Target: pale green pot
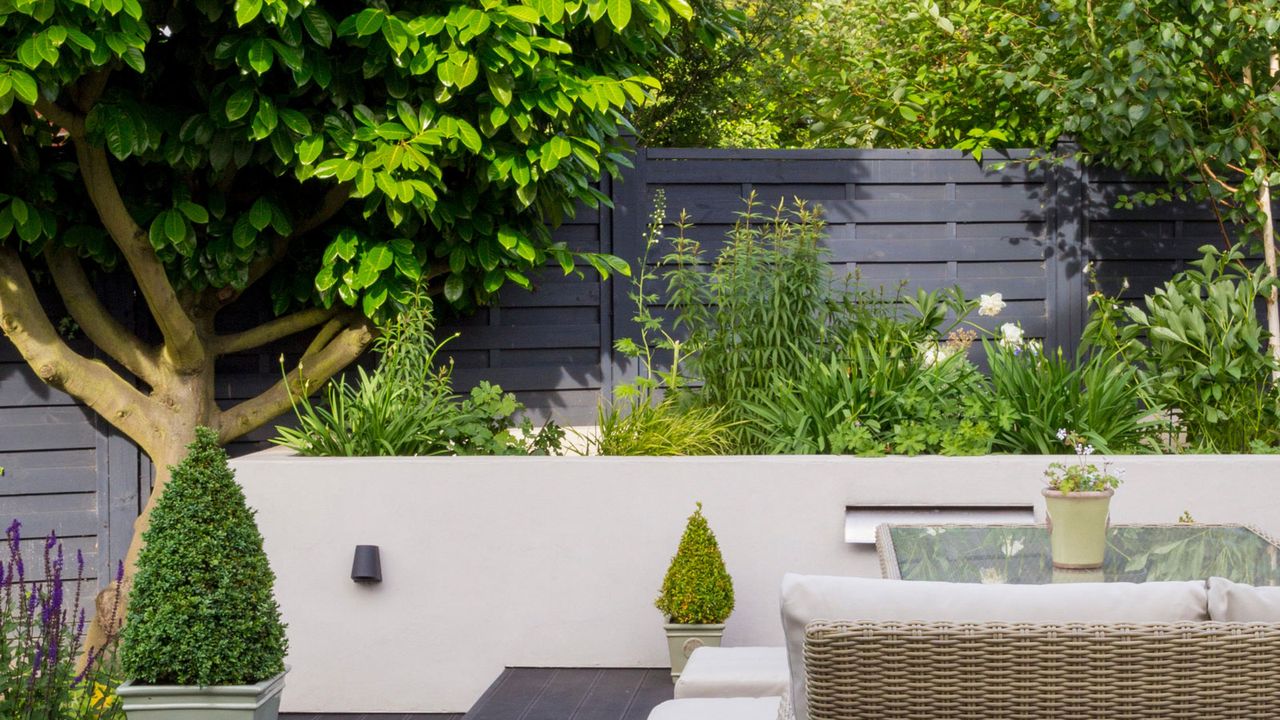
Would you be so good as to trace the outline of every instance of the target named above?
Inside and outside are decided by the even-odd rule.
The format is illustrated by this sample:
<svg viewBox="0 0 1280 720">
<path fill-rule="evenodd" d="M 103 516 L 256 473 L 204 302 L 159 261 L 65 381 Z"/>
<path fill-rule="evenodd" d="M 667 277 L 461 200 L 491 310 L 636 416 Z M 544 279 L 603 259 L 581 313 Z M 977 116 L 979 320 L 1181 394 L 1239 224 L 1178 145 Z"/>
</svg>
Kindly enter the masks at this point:
<svg viewBox="0 0 1280 720">
<path fill-rule="evenodd" d="M 1101 567 L 1105 558 L 1110 499 L 1114 494 L 1114 490 L 1066 493 L 1046 488 L 1041 491 L 1045 497 L 1050 537 L 1050 549 L 1054 567 L 1069 569 L 1091 569 Z"/>
<path fill-rule="evenodd" d="M 126 682 L 116 689 L 123 709 L 130 720 L 277 720 L 286 669 L 284 673 L 254 685 L 236 686 L 188 686 L 142 685 Z"/>
<path fill-rule="evenodd" d="M 702 646 L 720 647 L 725 624 L 677 624 L 669 623 L 664 625 L 668 639 L 671 662 L 671 673 L 673 683 L 678 679 L 693 651 Z"/>
</svg>

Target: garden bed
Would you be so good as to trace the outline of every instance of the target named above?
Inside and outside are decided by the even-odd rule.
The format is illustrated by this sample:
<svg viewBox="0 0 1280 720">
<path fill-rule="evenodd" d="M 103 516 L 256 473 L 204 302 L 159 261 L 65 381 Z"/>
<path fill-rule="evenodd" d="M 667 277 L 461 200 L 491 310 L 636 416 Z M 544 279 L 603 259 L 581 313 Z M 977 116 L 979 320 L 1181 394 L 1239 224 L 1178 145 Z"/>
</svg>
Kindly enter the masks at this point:
<svg viewBox="0 0 1280 720">
<path fill-rule="evenodd" d="M 727 624 L 726 645 L 781 644 L 777 590 L 784 572 L 879 576 L 874 545 L 845 542 L 845 518 L 848 507 L 1034 505 L 1036 518 L 1044 517 L 1040 489 L 1047 458 L 1039 456 L 872 458 L 802 456 L 663 458 L 632 457 L 302 458 L 274 449 L 233 462 L 266 540 L 291 643 L 284 711 L 464 712 L 505 666 L 656 667 L 667 663 L 662 621 L 652 602 L 689 513 L 700 500 L 736 584 L 737 608 Z M 1280 535 L 1280 456 L 1191 456 L 1113 457 L 1128 474 L 1113 503 L 1113 522 L 1173 522 L 1187 511 L 1199 522 L 1247 523 Z M 359 586 L 348 579 L 356 544 L 380 545 L 383 583 Z"/>
</svg>

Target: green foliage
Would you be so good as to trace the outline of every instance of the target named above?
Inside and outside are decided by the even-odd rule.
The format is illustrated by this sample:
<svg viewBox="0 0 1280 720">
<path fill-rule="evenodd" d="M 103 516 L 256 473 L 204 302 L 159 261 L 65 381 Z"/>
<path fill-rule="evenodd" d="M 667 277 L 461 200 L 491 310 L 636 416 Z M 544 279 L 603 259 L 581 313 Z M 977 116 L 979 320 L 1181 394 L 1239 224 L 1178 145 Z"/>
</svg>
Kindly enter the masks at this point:
<svg viewBox="0 0 1280 720">
<path fill-rule="evenodd" d="M 723 22 L 695 20 L 687 0 L 495 0 L 322 4 L 312 0 L 198 0 L 168 4 L 128 0 L 24 0 L 0 4 L 0 113 L 9 113 L 4 140 L 17 161 L 0 174 L 0 240 L 38 254 L 46 242 L 62 243 L 108 268 L 119 258 L 85 196 L 74 146 L 59 129 L 25 106 L 56 102 L 67 113 L 84 113 L 85 142 L 110 150 L 113 173 L 128 207 L 176 284 L 187 290 L 242 288 L 255 278 L 255 263 L 286 251 L 288 271 L 276 274 L 271 285 L 277 312 L 297 304 L 345 305 L 373 316 L 429 279 L 450 303 L 464 307 L 487 299 L 508 283 L 530 288 L 533 272 L 550 263 L 572 273 L 576 259 L 605 273 L 627 271 L 615 257 L 576 252 L 552 240 L 547 225 L 572 214 L 575 204 L 605 202 L 594 181 L 627 162 L 619 128 L 658 85 L 645 69 L 666 53 L 665 38 L 692 21 L 713 42 Z"/>
<path fill-rule="evenodd" d="M 340 377 L 327 385 L 323 403 L 313 403 L 307 391 L 294 398 L 294 409 L 299 421 L 299 428 L 277 427 L 277 443 L 309 456 L 370 456 L 546 454 L 558 452 L 563 431 L 551 422 L 535 433 L 531 421 L 525 417 L 520 427 L 527 442 L 514 436 L 512 416 L 524 409 L 514 396 L 487 382 L 480 383 L 465 398 L 455 395 L 452 385 L 452 364 L 435 362 L 441 346 L 435 342 L 432 304 L 429 298 L 418 293 L 398 315 L 383 326 L 374 347 L 381 360 L 372 374 L 359 367 L 354 384 Z"/>
<path fill-rule="evenodd" d="M 701 381 L 700 402 L 725 409 L 726 419 L 735 424 L 743 419 L 741 413 L 747 402 L 771 390 L 775 376 L 794 376 L 802 370 L 805 357 L 820 353 L 829 333 L 830 305 L 830 272 L 819 244 L 824 234 L 820 211 L 799 202 L 790 210 L 780 203 L 771 216 L 757 213 L 753 195 L 708 272 L 700 244 L 686 235 L 683 221 L 672 253 L 663 259 L 669 287 L 669 305 L 679 313 L 674 326 L 688 335 L 684 345 L 692 375 Z M 740 427 L 739 440 L 746 439 Z"/>
<path fill-rule="evenodd" d="M 1075 453 L 1077 461 L 1074 465 L 1058 462 L 1051 463 L 1045 472 L 1049 488 L 1063 493 L 1082 492 L 1098 492 L 1117 489 L 1122 482 L 1123 471 L 1117 468 L 1113 470 L 1110 463 L 1104 461 L 1100 466 L 1084 459 L 1094 454 L 1095 448 L 1088 443 L 1088 438 L 1079 433 L 1060 428 L 1055 435 L 1059 444 Z"/>
<path fill-rule="evenodd" d="M 1150 418 L 1152 411 L 1143 401 L 1143 381 L 1136 370 L 1123 356 L 1113 351 L 1099 351 L 1082 360 L 1070 361 L 1063 357 L 1062 349 L 1047 353 L 1036 346 L 1010 347 L 1003 344 L 984 342 L 990 371 L 992 393 L 986 396 L 987 410 L 997 427 L 993 449 L 1010 453 L 1049 454 L 1066 452 L 1071 450 L 1053 437 L 1058 428 L 1075 428 L 1078 434 L 1103 453 L 1127 453 L 1148 451 L 1153 448 L 1158 424 Z"/>
<path fill-rule="evenodd" d="M 1051 17 L 1040 0 L 982 1 L 950 3 L 921 0 L 888 4 L 874 0 L 818 0 L 793 33 L 796 70 L 792 81 L 805 83 L 812 89 L 815 144 L 869 147 L 952 147 L 974 151 L 976 157 L 987 147 L 1045 147 L 1058 136 L 1052 103 L 1046 103 L 1052 88 L 1041 75 L 1056 64 Z"/>
<path fill-rule="evenodd" d="M 254 684 L 283 672 L 287 642 L 272 588 L 275 578 L 263 549 L 263 541 L 223 449 L 219 448 L 216 431 L 199 427 L 183 461 L 172 469 L 172 478 L 153 511 L 130 595 L 121 653 L 123 670 L 130 679 L 149 684 L 210 685 Z"/>
<path fill-rule="evenodd" d="M 717 624 L 725 622 L 734 609 L 734 595 L 732 581 L 725 567 L 717 541 L 702 513 L 702 505 L 698 502 L 697 509 L 690 517 L 676 553 L 665 576 L 655 605 L 672 624 Z"/>
<path fill-rule="evenodd" d="M 744 402 L 748 414 L 747 431 L 753 447 L 770 453 L 871 455 L 938 453 L 950 455 L 983 454 L 991 450 L 993 431 L 982 412 L 985 382 L 965 355 L 975 335 L 963 329 L 945 327 L 948 312 L 961 321 L 973 307 L 957 293 L 921 293 L 905 302 L 913 313 L 904 315 L 897 299 L 864 291 L 847 298 L 840 320 L 840 344 L 819 354 L 798 355 L 800 369 L 794 374 L 774 376 L 770 390 Z M 937 341 L 942 334 L 950 334 L 945 344 Z"/>
<path fill-rule="evenodd" d="M 683 382 L 680 372 L 683 344 L 664 330 L 660 320 L 650 308 L 659 302 L 659 296 L 651 290 L 657 277 L 649 260 L 662 241 L 666 216 L 665 195 L 660 189 L 654 199 L 654 208 L 645 237 L 645 250 L 627 296 L 636 307 L 632 318 L 639 329 L 639 339 L 621 338 L 614 343 L 617 350 L 640 365 L 635 381 L 617 386 L 613 402 L 599 404 L 597 422 L 599 436 L 594 449 L 600 455 L 634 456 L 717 455 L 732 451 L 732 424 L 726 421 L 720 408 L 681 403 L 677 396 Z M 665 371 L 657 365 L 659 351 L 670 354 L 670 365 Z M 678 226 L 687 227 L 687 219 L 682 215 Z M 660 400 L 663 391 L 673 394 Z"/>
<path fill-rule="evenodd" d="M 1277 363 L 1265 348 L 1269 335 L 1258 321 L 1257 306 L 1276 284 L 1262 268 L 1248 269 L 1239 250 L 1220 251 L 1205 245 L 1201 259 L 1144 298 L 1141 305 L 1122 306 L 1117 300 L 1095 295 L 1096 309 L 1086 330 L 1086 339 L 1136 364 L 1146 382 L 1149 407 L 1164 409 L 1174 417 L 1174 442 L 1201 452 L 1244 452 L 1280 444 L 1280 394 L 1276 381 Z"/>
<path fill-rule="evenodd" d="M 1224 219 L 1242 222 L 1255 231 L 1263 220 L 1256 193 L 1264 182 L 1280 183 L 1280 167 L 1271 151 L 1280 141 L 1280 97 L 1267 77 L 1270 63 L 1280 43 L 1280 6 L 1273 0 L 1151 0 L 1137 4 L 1131 0 L 1058 0 L 1063 25 L 1056 35 L 1066 80 L 1062 83 L 1060 109 L 1065 129 L 1076 137 L 1088 156 L 1135 175 L 1156 175 L 1171 185 L 1175 194 L 1213 200 L 1224 212 Z M 1169 193 L 1136 195 L 1132 200 L 1153 202 Z"/>
</svg>

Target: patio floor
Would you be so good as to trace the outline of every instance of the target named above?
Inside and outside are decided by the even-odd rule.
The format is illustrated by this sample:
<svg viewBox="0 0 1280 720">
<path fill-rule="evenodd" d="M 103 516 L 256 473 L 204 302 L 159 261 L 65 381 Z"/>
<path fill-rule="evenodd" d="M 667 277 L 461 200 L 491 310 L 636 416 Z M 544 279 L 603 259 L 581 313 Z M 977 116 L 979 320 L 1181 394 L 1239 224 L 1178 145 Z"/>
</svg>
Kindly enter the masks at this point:
<svg viewBox="0 0 1280 720">
<path fill-rule="evenodd" d="M 673 687 L 668 669 L 548 668 L 507 668 L 466 714 L 324 714 L 288 713 L 280 715 L 283 720 L 645 720 L 654 706 L 673 697 Z"/>
</svg>

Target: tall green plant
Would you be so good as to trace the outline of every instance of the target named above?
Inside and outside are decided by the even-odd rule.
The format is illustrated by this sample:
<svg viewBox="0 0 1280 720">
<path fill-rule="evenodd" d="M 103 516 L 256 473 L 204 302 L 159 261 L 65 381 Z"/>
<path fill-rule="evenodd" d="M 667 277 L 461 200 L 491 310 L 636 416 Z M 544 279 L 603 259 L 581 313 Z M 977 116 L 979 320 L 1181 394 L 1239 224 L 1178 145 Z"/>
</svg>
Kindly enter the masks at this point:
<svg viewBox="0 0 1280 720">
<path fill-rule="evenodd" d="M 1270 336 L 1258 320 L 1257 308 L 1276 284 L 1263 267 L 1250 269 L 1237 249 L 1223 251 L 1204 245 L 1202 258 L 1145 297 L 1140 305 L 1122 305 L 1117 299 L 1095 296 L 1097 307 L 1085 333 L 1086 340 L 1135 363 L 1148 382 L 1149 406 L 1165 409 L 1175 419 L 1173 444 L 1207 452 L 1246 452 L 1280 444 L 1280 394 L 1275 377 L 1280 365 L 1266 349 Z"/>
<path fill-rule="evenodd" d="M 211 685 L 255 684 L 283 672 L 287 639 L 273 591 L 274 576 L 263 548 L 263 541 L 215 431 L 200 427 L 183 461 L 173 469 L 169 489 L 156 505 L 138 564 L 138 571 L 128 604 L 128 620 L 123 630 L 121 659 L 127 677 L 144 684 Z"/>
<path fill-rule="evenodd" d="M 621 338 L 615 342 L 615 348 L 638 364 L 636 380 L 617 386 L 611 402 L 600 401 L 597 415 L 598 439 L 594 441 L 594 450 L 601 455 L 652 455 L 659 456 L 724 454 L 732 449 L 731 423 L 727 422 L 721 408 L 680 402 L 677 395 L 685 382 L 679 372 L 684 344 L 667 332 L 650 308 L 661 300 L 652 287 L 657 278 L 650 264 L 651 257 L 663 240 L 666 220 L 665 194 L 660 191 L 654 196 L 654 208 L 645 237 L 645 247 L 628 296 L 636 307 L 632 318 L 638 329 L 638 338 Z M 659 353 L 670 354 L 670 364 L 665 370 L 658 366 Z M 682 236 L 689 224 L 683 212 L 677 224 Z"/>
<path fill-rule="evenodd" d="M 724 409 L 731 422 L 740 422 L 745 403 L 771 390 L 776 376 L 793 376 L 803 368 L 803 358 L 822 353 L 828 339 L 831 313 L 831 275 L 820 243 L 825 233 L 820 209 L 798 201 L 790 208 L 780 202 L 770 215 L 760 214 L 753 193 L 721 252 L 704 272 L 707 262 L 700 245 L 683 232 L 674 239 L 674 251 L 664 258 L 670 294 L 669 304 L 678 312 L 674 327 L 687 332 L 686 354 L 693 378 L 701 382 L 700 401 Z"/>
</svg>

